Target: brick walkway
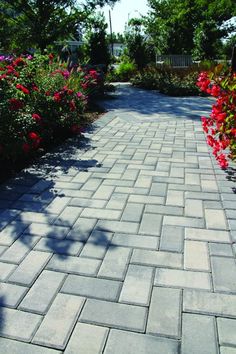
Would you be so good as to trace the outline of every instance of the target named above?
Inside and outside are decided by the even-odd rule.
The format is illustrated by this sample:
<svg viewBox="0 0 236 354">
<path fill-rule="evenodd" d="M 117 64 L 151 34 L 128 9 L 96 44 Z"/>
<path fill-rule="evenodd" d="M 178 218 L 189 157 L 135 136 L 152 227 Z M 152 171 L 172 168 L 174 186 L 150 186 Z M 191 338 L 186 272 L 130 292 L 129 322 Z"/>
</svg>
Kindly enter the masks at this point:
<svg viewBox="0 0 236 354">
<path fill-rule="evenodd" d="M 208 151 L 198 117 L 202 111 L 209 111 L 210 100 L 201 98 L 169 98 L 150 92 L 132 89 L 124 85 L 119 90 L 118 99 L 108 101 L 105 105 L 111 109 L 86 136 L 79 148 L 77 141 L 69 143 L 52 154 L 43 158 L 40 165 L 32 167 L 1 188 L 0 199 L 0 354 L 167 354 L 171 353 L 196 354 L 236 354 L 236 281 L 235 246 L 232 241 L 236 242 L 236 196 L 233 192 L 235 177 L 232 170 L 228 176 L 216 166 Z"/>
</svg>

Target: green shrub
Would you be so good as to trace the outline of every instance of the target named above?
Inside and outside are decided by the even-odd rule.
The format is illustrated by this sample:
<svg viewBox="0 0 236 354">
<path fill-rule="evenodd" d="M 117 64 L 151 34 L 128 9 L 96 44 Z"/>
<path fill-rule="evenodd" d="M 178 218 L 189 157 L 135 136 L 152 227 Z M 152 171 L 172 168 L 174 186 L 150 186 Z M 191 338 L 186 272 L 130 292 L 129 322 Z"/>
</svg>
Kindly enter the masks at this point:
<svg viewBox="0 0 236 354">
<path fill-rule="evenodd" d="M 121 62 L 115 70 L 114 68 L 109 71 L 107 75 L 107 81 L 110 82 L 116 82 L 120 81 L 123 82 L 130 81 L 131 78 L 137 73 L 137 69 L 135 64 L 133 62 L 123 61 L 125 62 Z"/>
<path fill-rule="evenodd" d="M 132 85 L 147 89 L 153 89 L 157 90 L 162 93 L 172 96 L 182 96 L 199 95 L 200 93 L 199 89 L 196 86 L 196 82 L 199 72 L 199 68 L 195 67 L 177 69 L 166 66 L 160 67 L 153 66 L 149 66 L 140 72 L 131 79 Z"/>
<path fill-rule="evenodd" d="M 70 72 L 51 55 L 41 55 L 13 58 L 0 57 L 0 162 L 7 161 L 13 161 L 31 155 L 40 148 L 46 146 L 61 137 L 65 137 L 75 133 L 80 133 L 83 116 L 89 97 L 96 92 L 100 78 L 96 70 L 84 70 L 80 68 L 74 70 Z"/>
</svg>

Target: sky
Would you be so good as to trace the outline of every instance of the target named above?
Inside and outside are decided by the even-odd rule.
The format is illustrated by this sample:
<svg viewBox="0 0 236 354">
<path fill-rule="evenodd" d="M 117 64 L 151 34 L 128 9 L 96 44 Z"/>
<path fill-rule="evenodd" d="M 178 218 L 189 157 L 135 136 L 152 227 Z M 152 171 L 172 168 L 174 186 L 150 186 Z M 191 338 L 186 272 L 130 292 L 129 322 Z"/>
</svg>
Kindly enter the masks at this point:
<svg viewBox="0 0 236 354">
<path fill-rule="evenodd" d="M 117 2 L 114 7 L 111 11 L 112 24 L 112 28 L 113 32 L 118 33 L 123 33 L 124 31 L 125 25 L 128 20 L 128 16 L 129 18 L 136 17 L 141 17 L 140 14 L 144 15 L 148 12 L 147 1 L 145 0 L 120 0 L 120 2 Z M 109 23 L 109 11 L 110 7 L 106 6 L 102 9 L 105 15 L 108 25 Z M 110 27 L 108 27 L 109 32 L 110 31 Z"/>
</svg>

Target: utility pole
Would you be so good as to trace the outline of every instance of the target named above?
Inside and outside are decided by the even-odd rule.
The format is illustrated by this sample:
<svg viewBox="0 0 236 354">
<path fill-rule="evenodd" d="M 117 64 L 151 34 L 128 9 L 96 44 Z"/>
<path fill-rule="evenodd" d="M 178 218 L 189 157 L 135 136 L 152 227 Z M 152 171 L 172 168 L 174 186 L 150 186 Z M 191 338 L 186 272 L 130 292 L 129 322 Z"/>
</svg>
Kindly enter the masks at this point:
<svg viewBox="0 0 236 354">
<path fill-rule="evenodd" d="M 110 34 L 111 48 L 112 58 L 114 54 L 113 43 L 113 38 L 112 25 L 111 16 L 111 12 L 109 9 L 109 15 L 110 29 Z"/>
</svg>

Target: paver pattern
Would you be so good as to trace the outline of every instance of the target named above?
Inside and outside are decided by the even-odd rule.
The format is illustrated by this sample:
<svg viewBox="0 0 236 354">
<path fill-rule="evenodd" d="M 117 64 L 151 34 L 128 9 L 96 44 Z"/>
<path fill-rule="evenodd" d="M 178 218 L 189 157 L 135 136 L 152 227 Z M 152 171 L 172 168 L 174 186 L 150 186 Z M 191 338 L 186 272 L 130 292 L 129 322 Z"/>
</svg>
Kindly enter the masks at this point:
<svg viewBox="0 0 236 354">
<path fill-rule="evenodd" d="M 27 169 L 1 187 L 0 204 L 0 354 L 11 354 L 175 354 L 236 354 L 236 212 L 235 175 L 233 169 L 228 175 L 217 167 L 208 150 L 199 118 L 201 114 L 209 111 L 212 101 L 202 98 L 168 98 L 159 94 L 131 88 L 125 84 L 118 89 L 117 99 L 105 102 L 109 112 L 97 121 L 81 143 L 75 139 L 42 158 L 39 164 Z"/>
</svg>

